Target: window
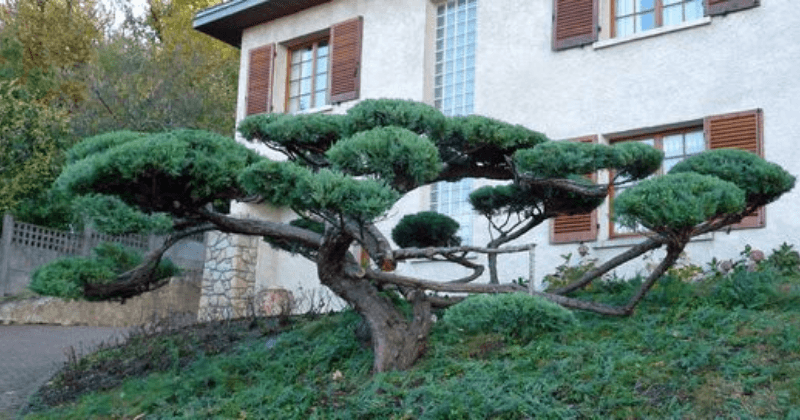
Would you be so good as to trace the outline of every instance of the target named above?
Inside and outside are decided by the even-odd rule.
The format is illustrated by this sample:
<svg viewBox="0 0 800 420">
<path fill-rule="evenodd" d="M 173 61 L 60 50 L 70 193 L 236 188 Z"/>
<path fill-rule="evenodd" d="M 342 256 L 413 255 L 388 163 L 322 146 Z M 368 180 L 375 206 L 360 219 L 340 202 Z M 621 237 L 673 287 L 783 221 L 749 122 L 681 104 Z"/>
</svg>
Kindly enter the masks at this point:
<svg viewBox="0 0 800 420">
<path fill-rule="evenodd" d="M 674 25 L 702 18 L 703 14 L 703 0 L 614 0 L 614 36 L 622 37 L 659 27 Z"/>
<path fill-rule="evenodd" d="M 663 150 L 665 155 L 662 167 L 655 175 L 667 173 L 676 163 L 688 157 L 709 149 L 732 148 L 745 150 L 763 157 L 763 112 L 759 109 L 734 113 L 711 116 L 704 118 L 702 125 L 684 129 L 668 131 L 635 138 L 617 139 L 612 142 L 629 141 L 641 141 Z M 766 219 L 766 213 L 763 207 L 746 217 L 740 222 L 731 227 L 737 229 L 765 227 Z M 637 234 L 638 229 L 629 229 L 613 223 L 613 196 L 620 193 L 634 184 L 615 187 L 611 194 L 612 210 L 610 214 L 612 218 L 610 225 L 610 236 L 620 236 Z"/>
<path fill-rule="evenodd" d="M 474 86 L 477 19 L 477 0 L 452 0 L 438 6 L 436 20 L 434 92 L 434 106 L 449 116 L 471 114 L 474 110 Z M 472 181 L 467 178 L 458 182 L 441 182 L 431 187 L 431 210 L 447 215 L 459 222 L 460 228 L 458 235 L 462 238 L 462 244 L 471 244 L 472 236 L 472 210 L 468 198 L 472 188 Z"/>
<path fill-rule="evenodd" d="M 611 34 L 617 37 L 622 37 L 659 27 L 675 25 L 699 19 L 704 16 L 715 16 L 760 6 L 760 0 L 553 0 L 553 21 L 552 50 L 562 50 L 594 43 L 598 38 L 600 27 L 613 27 Z M 609 20 L 600 24 L 600 3 L 605 6 L 602 10 L 610 10 Z"/>
<path fill-rule="evenodd" d="M 249 53 L 248 80 L 246 99 L 246 115 L 273 112 L 274 63 L 277 55 L 285 54 L 287 64 L 285 106 L 286 112 L 297 112 L 320 107 L 327 104 L 338 103 L 357 99 L 360 94 L 360 80 L 363 19 L 359 17 L 332 26 L 319 32 L 296 39 L 283 42 L 281 48 L 271 44 L 251 49 Z"/>
<path fill-rule="evenodd" d="M 620 139 L 613 142 L 616 143 L 628 141 L 636 141 L 644 143 L 654 147 L 664 152 L 664 158 L 661 169 L 655 175 L 659 175 L 667 173 L 675 164 L 688 157 L 699 153 L 706 150 L 706 143 L 704 137 L 704 132 L 702 127 L 693 127 L 684 129 L 649 135 L 643 138 L 631 139 Z M 640 229 L 633 229 L 625 227 L 613 222 L 613 215 L 612 213 L 611 236 L 627 235 L 639 233 Z M 632 182 L 615 187 L 611 196 L 612 208 L 613 210 L 613 197 L 636 184 Z"/>
<path fill-rule="evenodd" d="M 289 89 L 287 112 L 293 113 L 313 108 L 319 108 L 329 103 L 328 88 L 329 47 L 327 38 L 299 47 L 289 50 L 290 58 L 290 65 L 288 85 Z"/>
<path fill-rule="evenodd" d="M 439 109 L 446 115 L 465 115 L 473 113 L 474 93 L 475 59 L 477 19 L 477 0 L 458 0 L 448 2 L 439 6 L 437 11 L 436 54 L 434 85 L 434 95 L 435 107 Z"/>
<path fill-rule="evenodd" d="M 468 198 L 472 190 L 472 179 L 465 179 L 457 182 L 439 182 L 431 187 L 431 208 L 436 212 L 450 216 L 461 225 L 457 234 L 461 239 L 462 245 L 472 245 L 472 208 Z"/>
</svg>

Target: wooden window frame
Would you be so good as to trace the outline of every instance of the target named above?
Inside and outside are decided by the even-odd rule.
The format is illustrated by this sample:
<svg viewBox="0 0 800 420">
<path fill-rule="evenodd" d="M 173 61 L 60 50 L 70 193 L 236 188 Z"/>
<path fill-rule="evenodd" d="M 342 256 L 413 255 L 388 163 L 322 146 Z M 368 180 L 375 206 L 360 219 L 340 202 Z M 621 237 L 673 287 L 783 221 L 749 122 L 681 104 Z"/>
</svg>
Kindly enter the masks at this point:
<svg viewBox="0 0 800 420">
<path fill-rule="evenodd" d="M 323 35 L 318 34 L 307 36 L 286 44 L 287 48 L 286 94 L 285 97 L 284 109 L 288 112 L 296 113 L 316 109 L 316 96 L 317 92 L 316 87 L 317 78 L 318 50 L 319 44 L 326 42 L 328 47 L 327 64 L 327 68 L 325 74 L 327 81 L 325 92 L 326 98 L 324 106 L 331 104 L 331 96 L 330 92 L 331 86 L 331 49 L 330 37 L 327 30 Z M 291 103 L 293 97 L 291 96 L 292 78 L 291 70 L 293 65 L 293 55 L 310 47 L 312 48 L 311 91 L 311 96 L 310 103 L 312 104 L 309 108 L 290 111 Z M 301 93 L 298 97 L 302 96 Z"/>
<path fill-rule="evenodd" d="M 640 32 L 634 30 L 633 34 L 641 33 L 663 27 L 663 22 L 664 0 L 654 0 L 654 5 L 652 11 L 654 15 L 654 27 Z M 611 33 L 612 38 L 617 38 L 617 21 L 618 17 L 616 14 L 616 3 L 620 0 L 609 0 L 609 9 Z M 635 17 L 638 15 L 644 14 L 644 12 L 635 12 L 624 17 L 633 17 L 635 23 Z M 709 15 L 706 11 L 706 0 L 701 0 L 704 9 L 703 16 Z M 684 20 L 681 22 L 687 22 L 685 19 L 685 8 L 683 8 L 684 14 Z M 681 0 L 681 3 L 685 4 L 686 0 Z"/>
<path fill-rule="evenodd" d="M 699 123 L 664 130 L 660 130 L 628 136 L 615 138 L 609 140 L 609 145 L 632 141 L 638 141 L 646 139 L 653 139 L 653 146 L 659 150 L 663 151 L 663 138 L 667 136 L 678 134 L 684 134 L 692 132 L 703 132 L 704 147 L 704 151 L 709 150 L 709 144 L 705 128 L 703 124 Z M 614 228 L 615 224 L 613 220 L 614 214 L 614 198 L 616 194 L 616 187 L 612 185 L 609 189 L 608 212 L 608 219 L 609 223 L 608 230 L 608 238 L 613 239 L 636 237 L 642 236 L 641 233 L 634 232 L 630 233 L 617 233 Z M 662 165 L 654 175 L 659 176 L 663 175 L 663 161 Z M 613 170 L 609 175 L 612 180 L 614 175 Z"/>
</svg>

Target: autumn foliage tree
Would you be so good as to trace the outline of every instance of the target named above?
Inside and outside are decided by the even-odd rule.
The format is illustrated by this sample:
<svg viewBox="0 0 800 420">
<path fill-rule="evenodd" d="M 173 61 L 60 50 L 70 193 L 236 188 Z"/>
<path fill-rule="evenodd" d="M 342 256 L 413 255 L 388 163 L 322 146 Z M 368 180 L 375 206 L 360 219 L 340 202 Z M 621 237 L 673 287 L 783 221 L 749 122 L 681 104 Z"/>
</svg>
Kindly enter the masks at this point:
<svg viewBox="0 0 800 420">
<path fill-rule="evenodd" d="M 144 212 L 163 212 L 173 215 L 175 235 L 211 228 L 226 232 L 264 237 L 273 245 L 299 254 L 317 264 L 319 280 L 363 315 L 371 329 L 375 371 L 409 368 L 423 351 L 431 326 L 431 307 L 452 303 L 431 293 L 532 293 L 563 306 L 617 316 L 629 315 L 694 236 L 728 226 L 794 187 L 794 178 L 779 167 L 748 153 L 728 150 L 707 152 L 688 159 L 667 175 L 644 180 L 661 166 L 662 152 L 636 142 L 612 146 L 549 141 L 544 135 L 526 128 L 479 116 L 448 118 L 429 105 L 399 100 L 364 100 L 343 115 L 257 115 L 240 122 L 239 133 L 249 142 L 262 144 L 285 155 L 286 160 L 272 161 L 225 137 L 206 132 L 184 130 L 148 135 L 119 134 L 87 139 L 79 145 L 83 151 L 55 182 L 56 188 L 75 194 L 99 193 L 113 195 Z M 397 241 L 414 247 L 395 249 L 374 222 L 387 213 L 405 193 L 435 182 L 477 178 L 506 182 L 506 186 L 484 194 L 478 202 L 483 213 L 495 215 L 516 211 L 535 224 L 554 216 L 590 212 L 607 196 L 610 185 L 641 180 L 614 200 L 620 222 L 650 229 L 642 244 L 592 271 L 589 276 L 553 294 L 530 290 L 515 284 L 473 283 L 474 275 L 448 283 L 396 274 L 397 262 L 414 258 L 434 258 L 465 266 L 476 272 L 483 268 L 460 257 L 465 252 L 492 254 L 515 251 L 514 246 L 484 247 L 462 246 L 447 240 L 448 230 L 430 240 L 437 243 Z M 666 246 L 666 257 L 623 306 L 611 306 L 567 296 L 609 270 L 647 250 Z M 213 202 L 233 199 L 291 208 L 300 220 L 292 223 L 240 218 L 213 210 Z M 85 284 L 85 295 L 112 299 L 129 296 L 148 288 L 147 266 L 110 285 Z M 597 170 L 613 170 L 616 175 L 609 184 L 596 184 L 583 176 Z M 364 266 L 349 250 L 356 243 L 368 252 L 371 263 Z M 153 254 L 149 266 L 161 257 Z M 420 223 L 437 218 L 421 217 Z"/>
</svg>

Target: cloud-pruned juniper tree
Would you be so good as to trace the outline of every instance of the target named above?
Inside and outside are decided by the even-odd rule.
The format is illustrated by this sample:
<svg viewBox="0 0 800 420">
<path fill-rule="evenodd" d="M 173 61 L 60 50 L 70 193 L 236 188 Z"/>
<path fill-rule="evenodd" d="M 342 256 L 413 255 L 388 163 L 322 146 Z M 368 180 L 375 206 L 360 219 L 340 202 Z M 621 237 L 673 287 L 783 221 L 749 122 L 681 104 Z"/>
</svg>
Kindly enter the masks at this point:
<svg viewBox="0 0 800 420">
<path fill-rule="evenodd" d="M 643 243 L 593 270 L 588 276 L 556 293 L 530 292 L 564 306 L 612 315 L 629 315 L 658 278 L 673 263 L 691 237 L 730 225 L 792 188 L 795 179 L 779 167 L 748 153 L 729 150 L 702 153 L 676 166 L 669 175 L 645 180 L 661 165 L 661 152 L 637 142 L 612 146 L 549 141 L 544 135 L 523 127 L 479 116 L 448 118 L 428 105 L 400 100 L 365 100 L 342 115 L 257 115 L 240 122 L 239 131 L 244 138 L 282 153 L 288 159 L 278 162 L 260 156 L 232 140 L 209 132 L 183 130 L 151 135 L 113 134 L 85 140 L 80 146 L 82 157 L 69 164 L 54 185 L 71 194 L 110 194 L 146 213 L 167 213 L 173 215 L 175 236 L 210 228 L 226 232 L 263 237 L 274 246 L 302 255 L 317 264 L 319 279 L 363 316 L 371 328 L 375 372 L 409 368 L 423 351 L 430 330 L 432 306 L 448 303 L 430 292 L 475 293 L 529 292 L 517 284 L 478 284 L 470 281 L 484 268 L 461 257 L 465 251 L 488 254 L 514 251 L 514 247 L 467 247 L 432 235 L 432 243 L 406 242 L 417 247 L 396 249 L 375 224 L 403 195 L 423 185 L 466 178 L 479 178 L 507 182 L 473 201 L 482 213 L 495 216 L 517 211 L 530 227 L 558 215 L 589 212 L 603 202 L 610 186 L 590 182 L 584 174 L 607 168 L 617 174 L 610 184 L 642 180 L 614 200 L 620 222 L 650 229 Z M 623 307 L 610 306 L 566 296 L 614 267 L 643 253 L 666 245 L 667 256 Z M 398 262 L 413 258 L 441 259 L 473 268 L 473 276 L 446 282 L 407 277 L 394 272 Z M 291 223 L 241 218 L 215 211 L 214 203 L 233 199 L 291 208 L 300 217 Z M 85 285 L 86 294 L 110 299 L 130 296 L 150 287 L 147 265 L 112 285 Z M 349 250 L 357 243 L 370 255 L 370 264 L 363 265 Z M 158 252 L 151 255 L 151 264 L 161 256 Z M 438 218 L 424 216 L 415 221 L 434 220 Z"/>
</svg>

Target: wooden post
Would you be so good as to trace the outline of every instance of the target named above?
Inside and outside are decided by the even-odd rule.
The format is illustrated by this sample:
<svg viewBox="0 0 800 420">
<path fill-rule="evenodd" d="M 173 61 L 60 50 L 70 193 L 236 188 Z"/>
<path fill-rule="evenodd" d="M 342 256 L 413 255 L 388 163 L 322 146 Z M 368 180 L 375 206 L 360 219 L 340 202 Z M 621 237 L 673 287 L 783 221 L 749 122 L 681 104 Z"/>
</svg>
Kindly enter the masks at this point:
<svg viewBox="0 0 800 420">
<path fill-rule="evenodd" d="M 528 280 L 529 280 L 528 288 L 531 295 L 535 290 L 535 244 L 530 244 L 528 251 L 529 255 L 529 276 Z"/>
<path fill-rule="evenodd" d="M 11 246 L 14 230 L 14 222 L 13 217 L 9 214 L 5 214 L 3 219 L 2 238 L 0 245 L 0 291 L 4 297 L 7 292 L 10 280 L 9 275 L 9 268 L 11 255 Z"/>
<path fill-rule="evenodd" d="M 95 232 L 91 225 L 87 225 L 84 229 L 81 247 L 81 256 L 88 257 L 91 255 L 92 245 L 92 237 Z"/>
</svg>

